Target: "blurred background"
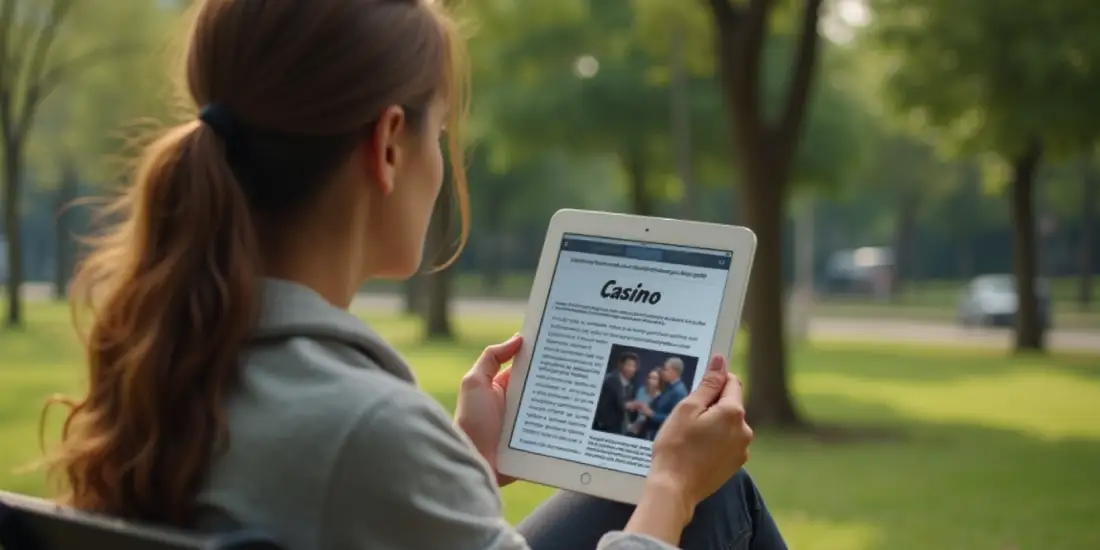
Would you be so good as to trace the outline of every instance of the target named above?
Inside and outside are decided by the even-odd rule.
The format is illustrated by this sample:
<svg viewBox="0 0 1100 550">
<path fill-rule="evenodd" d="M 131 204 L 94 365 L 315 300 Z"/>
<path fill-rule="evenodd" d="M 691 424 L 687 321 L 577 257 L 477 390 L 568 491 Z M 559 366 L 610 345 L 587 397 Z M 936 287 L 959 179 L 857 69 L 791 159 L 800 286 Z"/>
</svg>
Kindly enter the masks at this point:
<svg viewBox="0 0 1100 550">
<path fill-rule="evenodd" d="M 584 208 L 748 225 L 760 238 L 744 323 L 731 363 L 747 379 L 750 420 L 759 433 L 750 467 L 793 548 L 862 550 L 949 549 L 1100 549 L 1100 312 L 1094 288 L 1100 281 L 1100 1 L 1072 0 L 466 0 L 455 3 L 468 23 L 473 79 L 471 146 L 466 156 L 473 204 L 470 242 L 454 267 L 405 282 L 367 284 L 353 307 L 411 360 L 424 387 L 451 409 L 458 380 L 483 346 L 517 331 L 549 218 L 559 208 Z M 84 249 L 78 238 L 102 226 L 91 203 L 126 185 L 125 168 L 150 130 L 195 114 L 180 108 L 173 90 L 188 0 L 0 0 L 0 157 L 3 215 L 0 243 L 3 319 L 0 331 L 0 489 L 46 495 L 42 474 L 22 468 L 41 456 L 37 426 L 43 400 L 55 393 L 77 394 L 82 384 L 82 356 L 65 304 L 69 279 Z M 550 491 L 520 482 L 504 491 L 509 520 L 520 520 Z M 439 222 L 430 233 L 437 252 L 451 246 L 449 223 Z M 56 441 L 58 419 L 50 417 L 44 442 Z"/>
</svg>

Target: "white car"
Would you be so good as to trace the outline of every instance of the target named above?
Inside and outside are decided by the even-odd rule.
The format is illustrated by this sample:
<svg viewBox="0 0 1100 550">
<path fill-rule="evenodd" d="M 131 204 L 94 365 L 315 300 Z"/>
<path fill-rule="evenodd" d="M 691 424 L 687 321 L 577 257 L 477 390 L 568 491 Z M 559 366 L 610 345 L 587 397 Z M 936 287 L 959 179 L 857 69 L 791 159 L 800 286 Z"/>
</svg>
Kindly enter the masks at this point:
<svg viewBox="0 0 1100 550">
<path fill-rule="evenodd" d="M 964 290 L 958 305 L 958 319 L 963 326 L 1000 326 L 1009 327 L 1014 326 L 1018 308 L 1018 298 L 1013 275 L 996 274 L 978 276 L 971 280 Z M 1044 280 L 1038 279 L 1036 283 L 1037 306 L 1040 323 L 1045 327 L 1051 326 L 1051 304 L 1049 287 Z"/>
</svg>

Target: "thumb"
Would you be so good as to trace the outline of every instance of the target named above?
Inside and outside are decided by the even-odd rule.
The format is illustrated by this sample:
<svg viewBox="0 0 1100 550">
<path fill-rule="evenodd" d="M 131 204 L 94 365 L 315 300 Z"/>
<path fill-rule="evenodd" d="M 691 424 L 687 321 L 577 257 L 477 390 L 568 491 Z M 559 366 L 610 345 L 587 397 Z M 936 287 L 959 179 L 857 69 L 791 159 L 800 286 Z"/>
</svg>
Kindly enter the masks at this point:
<svg viewBox="0 0 1100 550">
<path fill-rule="evenodd" d="M 500 370 L 502 365 L 514 358 L 522 344 L 523 340 L 522 336 L 516 334 L 506 341 L 498 344 L 487 346 L 475 364 L 473 370 L 479 374 L 491 378 L 495 376 Z"/>
<path fill-rule="evenodd" d="M 716 402 L 721 395 L 729 378 L 727 362 L 721 355 L 716 355 L 711 358 L 706 371 L 698 386 L 688 397 L 684 399 L 684 403 L 690 404 L 691 408 L 695 410 L 697 414 L 701 413 Z"/>
</svg>

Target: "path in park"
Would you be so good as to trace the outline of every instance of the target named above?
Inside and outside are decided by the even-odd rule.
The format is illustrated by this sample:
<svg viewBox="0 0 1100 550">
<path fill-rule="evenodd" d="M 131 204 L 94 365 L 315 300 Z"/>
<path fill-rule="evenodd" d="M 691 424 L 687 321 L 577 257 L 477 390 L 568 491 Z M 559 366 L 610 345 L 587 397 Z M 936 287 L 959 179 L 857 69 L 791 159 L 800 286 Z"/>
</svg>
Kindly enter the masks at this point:
<svg viewBox="0 0 1100 550">
<path fill-rule="evenodd" d="M 1008 348 L 1012 343 L 1012 331 L 1007 329 L 975 328 L 966 328 L 944 323 L 895 319 L 817 317 L 811 320 L 810 337 L 817 340 L 852 340 L 957 345 L 975 347 L 991 347 Z M 515 300 L 484 298 L 458 298 L 453 301 L 452 310 L 457 315 L 505 316 L 522 317 L 527 303 Z M 1065 351 L 1100 352 L 1100 331 L 1056 329 L 1047 334 L 1050 349 Z M 353 308 L 385 312 L 398 311 L 403 307 L 403 299 L 400 295 L 364 294 L 359 296 L 353 304 Z"/>
<path fill-rule="evenodd" d="M 854 340 L 914 343 L 1008 348 L 1012 342 L 1012 331 L 1005 329 L 965 328 L 946 323 L 895 319 L 818 317 L 811 320 L 810 337 L 817 340 Z M 458 315 L 522 317 L 526 303 L 515 300 L 486 298 L 455 298 L 452 311 Z M 1100 353 L 1100 331 L 1056 329 L 1047 334 L 1050 349 Z M 353 304 L 353 308 L 385 312 L 397 312 L 403 307 L 402 296 L 387 294 L 361 294 Z M 30 300 L 49 299 L 50 287 L 44 284 L 30 284 L 24 286 L 24 295 Z"/>
</svg>

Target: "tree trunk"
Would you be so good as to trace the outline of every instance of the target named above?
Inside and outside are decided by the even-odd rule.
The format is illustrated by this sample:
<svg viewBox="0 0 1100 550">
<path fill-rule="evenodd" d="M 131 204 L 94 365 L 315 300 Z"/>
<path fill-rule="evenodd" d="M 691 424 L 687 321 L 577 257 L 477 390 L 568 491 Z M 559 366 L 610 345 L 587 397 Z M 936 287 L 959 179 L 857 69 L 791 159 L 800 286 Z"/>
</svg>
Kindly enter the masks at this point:
<svg viewBox="0 0 1100 550">
<path fill-rule="evenodd" d="M 653 215 L 656 211 L 647 184 L 647 171 L 644 153 L 639 148 L 631 147 L 627 152 L 625 156 L 628 171 L 630 200 L 633 214 L 648 216 Z"/>
<path fill-rule="evenodd" d="M 1082 310 L 1090 309 L 1093 298 L 1093 273 L 1095 238 L 1098 215 L 1097 211 L 1100 200 L 1100 184 L 1096 168 L 1092 163 L 1093 159 L 1089 157 L 1082 179 L 1082 193 L 1080 238 L 1078 255 L 1079 275 L 1078 301 Z"/>
<path fill-rule="evenodd" d="M 1035 281 L 1037 277 L 1035 217 L 1034 206 L 1034 179 L 1041 160 L 1042 150 L 1040 142 L 1036 141 L 1014 162 L 1012 188 L 1012 214 L 1014 237 L 1014 270 L 1018 300 L 1016 320 L 1016 350 L 1044 350 L 1044 328 L 1040 320 L 1036 297 Z"/>
<path fill-rule="evenodd" d="M 805 427 L 789 392 L 786 360 L 782 260 L 784 213 L 791 169 L 805 124 L 808 100 L 814 79 L 820 41 L 817 30 L 822 0 L 805 0 L 789 77 L 778 118 L 768 120 L 762 96 L 763 83 L 762 70 L 764 46 L 770 27 L 771 2 L 732 2 L 728 0 L 708 1 L 715 24 L 717 56 L 724 98 L 729 110 L 731 126 L 741 178 L 742 207 L 746 224 L 756 232 L 758 243 L 746 306 L 749 337 L 747 414 L 754 425 L 793 429 Z"/>
<path fill-rule="evenodd" d="M 682 26 L 676 26 L 671 35 L 672 57 L 672 76 L 669 90 L 670 94 L 671 132 L 674 142 L 676 169 L 683 188 L 682 215 L 684 219 L 696 219 L 698 215 L 698 197 L 693 175 L 690 101 L 684 49 L 685 31 Z"/>
<path fill-rule="evenodd" d="M 403 312 L 406 315 L 423 316 L 425 312 L 424 306 L 425 302 L 424 275 L 418 274 L 406 280 L 403 284 L 404 303 Z"/>
<path fill-rule="evenodd" d="M 78 195 L 78 176 L 75 169 L 70 162 L 66 162 L 59 187 L 55 209 L 55 258 L 54 281 L 54 299 L 62 301 L 68 298 L 68 285 L 72 275 L 73 265 L 74 248 L 71 244 L 73 232 L 72 214 L 70 210 Z"/>
<path fill-rule="evenodd" d="M 449 268 L 426 276 L 427 296 L 427 308 L 425 322 L 425 338 L 429 340 L 452 340 L 454 336 L 450 313 L 450 297 L 452 272 Z"/>
<path fill-rule="evenodd" d="M 757 247 L 746 302 L 746 320 L 749 330 L 747 418 L 751 424 L 787 427 L 800 427 L 803 423 L 795 408 L 790 394 L 787 370 L 783 298 L 782 237 L 785 198 L 782 190 L 785 185 L 766 172 L 750 175 L 744 170 L 745 180 L 741 188 L 744 207 L 743 214 L 748 226 L 757 234 Z"/>
<path fill-rule="evenodd" d="M 891 298 L 896 302 L 900 302 L 903 295 L 905 283 L 911 275 L 912 263 L 913 234 L 915 229 L 916 219 L 916 202 L 908 197 L 901 202 L 896 223 L 894 239 L 894 258 L 893 275 L 890 287 Z"/>
<path fill-rule="evenodd" d="M 17 146 L 8 146 L 5 153 L 4 224 L 7 249 L 8 270 L 6 287 L 8 298 L 8 306 L 6 324 L 9 329 L 23 328 L 23 297 L 21 291 L 23 280 L 23 262 L 20 202 L 21 152 Z"/>
<path fill-rule="evenodd" d="M 424 275 L 423 289 L 426 293 L 424 308 L 424 338 L 431 340 L 449 340 L 454 338 L 450 317 L 451 281 L 451 267 L 443 270 Z M 432 251 L 440 251 L 432 262 L 433 268 L 450 257 L 453 249 L 453 243 L 449 241 L 450 230 L 453 218 L 452 208 L 454 196 L 448 188 L 442 192 L 436 202 L 428 233 L 428 245 Z"/>
</svg>

